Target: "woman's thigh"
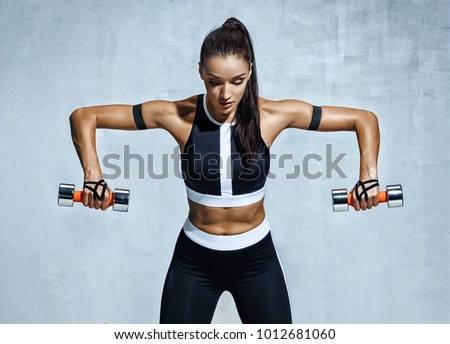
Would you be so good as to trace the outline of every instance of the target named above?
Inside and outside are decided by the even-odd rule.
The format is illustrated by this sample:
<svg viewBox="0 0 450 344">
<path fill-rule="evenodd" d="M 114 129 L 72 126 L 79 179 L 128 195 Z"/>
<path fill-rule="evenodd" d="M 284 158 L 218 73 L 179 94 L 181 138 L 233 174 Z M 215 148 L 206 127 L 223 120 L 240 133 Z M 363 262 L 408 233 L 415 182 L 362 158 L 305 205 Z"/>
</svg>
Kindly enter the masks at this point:
<svg viewBox="0 0 450 344">
<path fill-rule="evenodd" d="M 190 240 L 181 232 L 177 242 L 172 260 L 165 281 L 161 303 L 160 318 L 160 323 L 211 323 L 219 298 L 223 290 L 220 290 L 214 280 L 202 265 L 202 257 L 197 257 L 196 248 Z"/>
<path fill-rule="evenodd" d="M 231 292 L 235 300 L 239 315 L 243 323 L 292 323 L 291 311 L 288 291 L 283 271 L 270 235 L 263 240 L 254 258 L 248 262 L 249 267 L 240 277 L 238 281 L 234 285 Z"/>
<path fill-rule="evenodd" d="M 171 267 L 168 272 L 165 283 L 161 302 L 160 321 L 161 324 L 170 323 L 174 324 L 195 323 L 202 323 L 206 324 L 211 322 L 221 293 L 200 279 L 193 275 L 180 271 L 175 268 Z"/>
</svg>

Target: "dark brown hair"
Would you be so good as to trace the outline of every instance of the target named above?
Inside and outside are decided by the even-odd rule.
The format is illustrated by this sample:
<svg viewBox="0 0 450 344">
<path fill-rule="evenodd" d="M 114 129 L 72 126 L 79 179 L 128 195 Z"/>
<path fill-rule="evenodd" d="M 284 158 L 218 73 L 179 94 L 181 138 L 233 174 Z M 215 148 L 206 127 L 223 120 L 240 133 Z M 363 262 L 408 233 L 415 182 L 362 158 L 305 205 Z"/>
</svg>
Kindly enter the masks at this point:
<svg viewBox="0 0 450 344">
<path fill-rule="evenodd" d="M 205 66 L 206 59 L 212 56 L 220 55 L 224 57 L 234 55 L 243 59 L 248 62 L 249 66 L 252 65 L 252 73 L 246 87 L 243 97 L 238 106 L 235 118 L 235 128 L 234 132 L 237 148 L 244 157 L 244 162 L 248 164 L 248 159 L 253 157 L 253 154 L 257 151 L 260 138 L 260 116 L 258 104 L 258 89 L 256 65 L 252 42 L 249 34 L 246 28 L 242 22 L 232 16 L 226 20 L 221 27 L 210 32 L 205 38 L 201 48 L 200 57 L 201 67 Z"/>
</svg>

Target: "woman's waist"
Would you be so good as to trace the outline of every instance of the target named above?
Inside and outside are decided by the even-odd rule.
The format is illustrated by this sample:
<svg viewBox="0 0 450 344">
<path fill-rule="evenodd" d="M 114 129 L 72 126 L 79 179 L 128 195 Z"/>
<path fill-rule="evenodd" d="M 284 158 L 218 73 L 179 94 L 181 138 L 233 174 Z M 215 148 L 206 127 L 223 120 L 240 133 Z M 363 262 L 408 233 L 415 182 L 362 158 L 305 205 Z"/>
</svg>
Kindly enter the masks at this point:
<svg viewBox="0 0 450 344">
<path fill-rule="evenodd" d="M 255 203 L 246 206 L 236 207 L 210 207 L 188 200 L 189 206 L 189 220 L 194 226 L 207 233 L 218 235 L 234 235 L 244 233 L 258 226 L 265 218 L 265 213 L 263 199 Z"/>
<path fill-rule="evenodd" d="M 255 227 L 248 231 L 231 235 L 223 235 L 210 233 L 203 230 L 192 224 L 188 217 L 184 222 L 182 230 L 186 236 L 194 242 L 205 248 L 214 250 L 225 251 L 234 251 L 252 246 L 269 236 L 271 227 L 269 221 L 265 218 Z"/>
</svg>

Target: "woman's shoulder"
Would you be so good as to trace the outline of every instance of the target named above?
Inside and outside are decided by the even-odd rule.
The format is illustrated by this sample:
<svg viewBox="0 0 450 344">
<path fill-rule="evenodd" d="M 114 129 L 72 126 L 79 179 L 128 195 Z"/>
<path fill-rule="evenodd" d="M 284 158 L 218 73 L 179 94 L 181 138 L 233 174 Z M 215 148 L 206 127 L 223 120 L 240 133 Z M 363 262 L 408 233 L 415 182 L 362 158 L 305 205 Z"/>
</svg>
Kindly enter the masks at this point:
<svg viewBox="0 0 450 344">
<path fill-rule="evenodd" d="M 184 118 L 195 112 L 197 101 L 197 95 L 194 95 L 180 100 L 168 101 L 159 101 L 165 108 L 165 113 L 170 116 L 168 117 Z"/>
<path fill-rule="evenodd" d="M 262 110 L 265 111 L 270 111 L 272 106 L 273 106 L 273 101 L 259 96 L 258 99 L 258 100 L 260 111 Z"/>
<path fill-rule="evenodd" d="M 192 95 L 187 98 L 179 100 L 173 101 L 174 104 L 177 108 L 180 115 L 184 114 L 188 112 L 192 112 L 195 111 L 197 104 L 197 100 L 199 95 Z"/>
<path fill-rule="evenodd" d="M 198 95 L 194 95 L 183 99 L 171 101 L 160 101 L 164 103 L 165 110 L 163 115 L 159 117 L 159 125 L 158 127 L 166 130 L 173 136 L 180 145 L 180 147 L 184 147 L 183 144 L 187 141 L 190 130 L 194 119 Z"/>
<path fill-rule="evenodd" d="M 259 106 L 260 112 L 262 117 L 279 117 L 285 110 L 288 105 L 288 104 L 287 100 L 272 100 L 260 97 L 259 98 Z"/>
<path fill-rule="evenodd" d="M 184 119 L 195 113 L 197 102 L 198 95 L 194 95 L 183 99 L 171 101 L 163 101 L 166 103 L 167 111 L 166 113 L 172 115 L 169 117 L 174 117 L 180 119 Z"/>
<path fill-rule="evenodd" d="M 190 120 L 195 111 L 197 99 L 197 94 L 184 99 L 171 101 L 172 100 L 153 100 L 142 103 L 142 113 L 148 128 L 159 128 L 166 129 L 170 131 L 176 130 L 176 127 L 185 122 Z"/>
<path fill-rule="evenodd" d="M 258 98 L 260 111 L 270 115 L 280 114 L 288 112 L 294 108 L 298 108 L 299 106 L 304 107 L 308 107 L 308 103 L 300 100 L 294 99 L 271 100 L 264 98 L 260 97 Z"/>
<path fill-rule="evenodd" d="M 271 121 L 275 120 L 283 113 L 283 109 L 284 105 L 282 100 L 272 100 L 261 97 L 258 98 L 260 114 L 262 120 Z"/>
<path fill-rule="evenodd" d="M 310 105 L 303 101 L 294 99 L 270 100 L 265 98 L 259 97 L 258 101 L 259 103 L 261 127 L 267 138 L 266 142 L 272 143 L 275 138 L 281 131 L 289 127 L 292 123 L 296 123 L 300 120 L 303 127 L 307 121 L 307 115 L 310 111 Z"/>
</svg>

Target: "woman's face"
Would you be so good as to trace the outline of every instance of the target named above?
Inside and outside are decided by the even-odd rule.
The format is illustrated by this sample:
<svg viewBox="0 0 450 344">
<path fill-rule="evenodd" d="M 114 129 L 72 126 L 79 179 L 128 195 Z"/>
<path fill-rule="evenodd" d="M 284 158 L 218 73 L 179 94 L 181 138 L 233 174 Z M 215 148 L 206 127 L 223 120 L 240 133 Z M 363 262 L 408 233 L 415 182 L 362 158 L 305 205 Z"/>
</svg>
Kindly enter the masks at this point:
<svg viewBox="0 0 450 344">
<path fill-rule="evenodd" d="M 243 59 L 234 55 L 229 55 L 225 57 L 218 55 L 207 58 L 203 69 L 199 63 L 199 70 L 201 77 L 205 84 L 207 95 L 207 102 L 210 113 L 212 112 L 219 121 L 225 121 L 229 116 L 233 117 L 236 111 L 237 107 L 243 96 L 251 74 L 251 66 Z"/>
</svg>

